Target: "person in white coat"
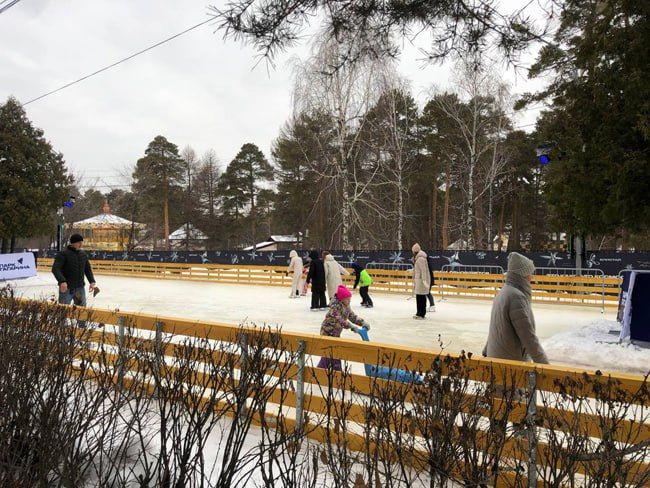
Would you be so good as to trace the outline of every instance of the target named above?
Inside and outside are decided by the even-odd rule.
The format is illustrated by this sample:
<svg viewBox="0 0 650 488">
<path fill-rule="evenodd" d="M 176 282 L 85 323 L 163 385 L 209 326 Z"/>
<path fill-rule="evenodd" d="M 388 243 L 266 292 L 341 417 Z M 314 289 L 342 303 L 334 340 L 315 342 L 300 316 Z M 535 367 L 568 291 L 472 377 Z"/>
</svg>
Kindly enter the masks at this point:
<svg viewBox="0 0 650 488">
<path fill-rule="evenodd" d="M 427 296 L 430 291 L 430 273 L 427 261 L 427 256 L 425 252 L 421 250 L 420 244 L 413 244 L 412 250 L 414 257 L 414 274 L 413 293 L 416 297 L 417 311 L 413 318 L 421 320 L 425 318 L 426 314 L 426 310 Z"/>
<path fill-rule="evenodd" d="M 300 298 L 300 289 L 301 279 L 303 268 L 303 263 L 302 258 L 300 258 L 295 250 L 292 250 L 290 253 L 291 260 L 286 273 L 292 273 L 293 275 L 291 293 L 289 298 Z"/>
<path fill-rule="evenodd" d="M 324 263 L 326 280 L 326 286 L 330 301 L 332 300 L 338 288 L 338 286 L 343 284 L 342 277 L 344 275 L 346 276 L 350 274 L 347 270 L 336 261 L 333 255 L 328 253 L 325 257 Z"/>
</svg>

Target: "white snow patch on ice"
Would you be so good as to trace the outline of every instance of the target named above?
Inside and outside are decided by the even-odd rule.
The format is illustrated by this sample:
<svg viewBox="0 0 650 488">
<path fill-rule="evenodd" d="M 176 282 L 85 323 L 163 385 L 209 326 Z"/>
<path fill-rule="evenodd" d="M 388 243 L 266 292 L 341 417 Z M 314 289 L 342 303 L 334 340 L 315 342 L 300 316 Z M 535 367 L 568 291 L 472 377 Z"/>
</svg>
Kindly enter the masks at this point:
<svg viewBox="0 0 650 488">
<path fill-rule="evenodd" d="M 583 327 L 554 335 L 542 342 L 551 362 L 575 365 L 586 367 L 596 367 L 604 371 L 622 371 L 641 374 L 647 374 L 650 370 L 650 349 L 640 347 L 628 341 L 619 343 L 618 335 L 610 334 L 610 331 L 620 331 L 620 326 L 615 320 L 594 320 Z"/>
</svg>

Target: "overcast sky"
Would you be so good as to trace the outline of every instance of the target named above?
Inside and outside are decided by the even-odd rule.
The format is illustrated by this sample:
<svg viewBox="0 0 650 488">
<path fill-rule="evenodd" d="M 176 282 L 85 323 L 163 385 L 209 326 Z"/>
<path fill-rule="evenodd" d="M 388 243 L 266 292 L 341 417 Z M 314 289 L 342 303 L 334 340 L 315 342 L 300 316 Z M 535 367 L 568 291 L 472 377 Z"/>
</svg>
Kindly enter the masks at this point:
<svg viewBox="0 0 650 488">
<path fill-rule="evenodd" d="M 200 154 L 213 147 L 225 166 L 245 142 L 256 143 L 269 158 L 271 145 L 291 112 L 292 74 L 289 61 L 292 56 L 306 56 L 308 40 L 277 60 L 275 69 L 268 69 L 265 63 L 258 63 L 253 48 L 222 39 L 215 26 L 207 24 L 136 58 L 69 88 L 26 106 L 27 114 L 34 124 L 43 129 L 56 150 L 63 153 L 69 168 L 82 178 L 82 186 L 93 184 L 103 191 L 125 182 L 119 176 L 142 156 L 147 144 L 159 133 L 182 148 L 189 144 Z M 139 0 L 23 0 L 0 15 L 0 100 L 12 95 L 25 102 L 162 40 L 206 19 L 208 1 Z M 401 73 L 410 79 L 414 96 L 421 104 L 432 86 L 445 87 L 449 82 L 450 65 L 423 65 L 418 46 L 406 42 L 399 66 Z M 525 79 L 525 74 L 509 71 L 505 74 L 515 92 L 520 93 L 541 86 Z M 518 125 L 534 123 L 538 111 L 532 109 L 515 119 Z"/>
</svg>

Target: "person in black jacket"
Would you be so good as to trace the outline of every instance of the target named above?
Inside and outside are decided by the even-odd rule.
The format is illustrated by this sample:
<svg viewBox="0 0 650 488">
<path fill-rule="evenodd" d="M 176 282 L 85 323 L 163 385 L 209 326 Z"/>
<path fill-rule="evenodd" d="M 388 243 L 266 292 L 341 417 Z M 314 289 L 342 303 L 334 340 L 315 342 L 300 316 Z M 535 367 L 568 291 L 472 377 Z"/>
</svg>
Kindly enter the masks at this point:
<svg viewBox="0 0 650 488">
<path fill-rule="evenodd" d="M 434 283 L 434 272 L 435 264 L 433 259 L 430 255 L 427 258 L 427 263 L 430 275 L 430 279 L 429 292 L 427 297 L 429 304 L 429 311 L 435 312 L 435 304 L 433 296 L 431 292 L 431 288 Z"/>
<path fill-rule="evenodd" d="M 312 292 L 311 311 L 323 310 L 327 310 L 326 293 L 326 280 L 324 264 L 323 260 L 320 257 L 318 251 L 312 250 L 310 254 L 311 263 L 307 277 L 307 283 L 311 285 Z"/>
<path fill-rule="evenodd" d="M 55 257 L 52 268 L 52 272 L 56 278 L 59 288 L 59 297 L 58 302 L 62 304 L 69 304 L 74 301 L 74 304 L 80 306 L 86 306 L 86 297 L 84 275 L 90 283 L 90 292 L 95 288 L 96 284 L 91 265 L 87 254 L 81 250 L 83 242 L 83 237 L 78 234 L 73 234 L 70 238 L 70 243 L 65 250 L 60 251 Z"/>
</svg>

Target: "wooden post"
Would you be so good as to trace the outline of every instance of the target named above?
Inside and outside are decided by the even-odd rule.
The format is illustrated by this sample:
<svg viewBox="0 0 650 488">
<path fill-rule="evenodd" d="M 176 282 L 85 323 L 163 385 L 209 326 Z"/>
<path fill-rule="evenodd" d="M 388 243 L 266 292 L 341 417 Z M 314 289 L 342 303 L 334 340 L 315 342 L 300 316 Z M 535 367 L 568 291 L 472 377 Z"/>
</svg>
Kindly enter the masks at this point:
<svg viewBox="0 0 650 488">
<path fill-rule="evenodd" d="M 296 397 L 296 432 L 299 436 L 303 434 L 304 424 L 304 379 L 305 357 L 305 352 L 306 344 L 304 340 L 298 340 L 297 374 Z"/>
<path fill-rule="evenodd" d="M 537 399 L 536 386 L 536 372 L 532 371 L 528 373 L 528 401 L 526 421 L 527 425 L 528 449 L 528 488 L 537 488 L 537 467 L 536 463 L 537 457 L 537 430 L 536 421 L 537 407 L 536 403 Z"/>
<path fill-rule="evenodd" d="M 124 348 L 125 344 L 125 324 L 126 320 L 124 316 L 120 316 L 118 320 L 118 360 L 119 358 L 118 367 L 118 374 L 117 381 L 119 389 L 122 389 L 125 369 L 125 363 L 124 356 L 125 352 Z"/>
<path fill-rule="evenodd" d="M 162 333 L 163 323 L 160 321 L 155 321 L 155 329 L 154 350 L 155 358 L 154 365 L 155 377 L 159 385 L 162 383 L 161 372 L 161 362 L 165 359 L 162 350 Z M 158 392 L 158 386 L 157 384 L 155 394 L 159 393 Z"/>
</svg>

